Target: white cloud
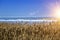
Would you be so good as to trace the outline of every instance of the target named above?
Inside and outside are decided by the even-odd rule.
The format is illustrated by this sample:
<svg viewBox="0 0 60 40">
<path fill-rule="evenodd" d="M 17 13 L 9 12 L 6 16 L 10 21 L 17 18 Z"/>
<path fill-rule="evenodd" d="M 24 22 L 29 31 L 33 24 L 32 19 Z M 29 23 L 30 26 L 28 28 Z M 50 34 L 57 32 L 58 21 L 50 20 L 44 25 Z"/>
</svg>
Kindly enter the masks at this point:
<svg viewBox="0 0 60 40">
<path fill-rule="evenodd" d="M 37 13 L 33 12 L 28 14 L 31 16 L 33 16 Z"/>
<path fill-rule="evenodd" d="M 29 16 L 35 16 L 39 14 L 39 10 L 29 13 Z"/>
</svg>

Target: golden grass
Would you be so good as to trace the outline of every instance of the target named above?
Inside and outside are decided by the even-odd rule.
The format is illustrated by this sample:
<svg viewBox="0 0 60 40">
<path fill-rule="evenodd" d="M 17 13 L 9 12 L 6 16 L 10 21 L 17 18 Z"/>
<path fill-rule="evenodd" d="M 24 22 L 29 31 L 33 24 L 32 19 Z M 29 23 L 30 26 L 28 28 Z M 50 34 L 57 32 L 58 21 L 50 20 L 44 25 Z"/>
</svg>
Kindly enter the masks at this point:
<svg viewBox="0 0 60 40">
<path fill-rule="evenodd" d="M 25 23 L 12 23 L 0 22 L 0 40 L 60 40 L 60 23 L 56 22 L 57 23 L 52 22 L 54 23 L 31 23 L 33 24 Z"/>
</svg>

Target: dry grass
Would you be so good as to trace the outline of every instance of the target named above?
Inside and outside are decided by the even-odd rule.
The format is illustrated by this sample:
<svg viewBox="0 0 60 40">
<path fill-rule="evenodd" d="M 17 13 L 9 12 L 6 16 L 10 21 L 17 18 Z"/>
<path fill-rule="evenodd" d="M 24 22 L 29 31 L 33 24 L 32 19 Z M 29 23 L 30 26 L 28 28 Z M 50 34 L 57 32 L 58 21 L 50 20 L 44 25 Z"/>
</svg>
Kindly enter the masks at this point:
<svg viewBox="0 0 60 40">
<path fill-rule="evenodd" d="M 31 23 L 33 24 L 25 23 L 7 23 L 1 22 L 0 25 L 0 40 L 60 40 L 60 23 L 56 22 L 58 23 Z"/>
</svg>

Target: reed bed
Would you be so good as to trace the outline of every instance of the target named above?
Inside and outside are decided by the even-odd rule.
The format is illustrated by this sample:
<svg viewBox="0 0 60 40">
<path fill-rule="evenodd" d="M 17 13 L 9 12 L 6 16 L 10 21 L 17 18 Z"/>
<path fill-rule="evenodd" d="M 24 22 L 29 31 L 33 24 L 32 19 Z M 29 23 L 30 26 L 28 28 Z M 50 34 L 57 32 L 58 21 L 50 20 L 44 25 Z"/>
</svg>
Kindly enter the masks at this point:
<svg viewBox="0 0 60 40">
<path fill-rule="evenodd" d="M 0 22 L 0 40 L 60 40 L 60 23 L 58 22 L 46 23 L 42 22 L 44 23 L 16 23 L 18 22 L 14 23 L 4 22 Z"/>
</svg>

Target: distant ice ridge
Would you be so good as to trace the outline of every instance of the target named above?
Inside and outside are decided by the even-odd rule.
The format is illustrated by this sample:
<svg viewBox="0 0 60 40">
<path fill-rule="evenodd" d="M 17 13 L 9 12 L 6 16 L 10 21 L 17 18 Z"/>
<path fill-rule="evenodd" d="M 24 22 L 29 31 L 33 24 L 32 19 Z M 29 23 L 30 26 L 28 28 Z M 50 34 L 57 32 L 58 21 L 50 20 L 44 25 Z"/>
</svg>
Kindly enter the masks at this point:
<svg viewBox="0 0 60 40">
<path fill-rule="evenodd" d="M 58 20 L 52 20 L 40 19 L 35 20 L 23 19 L 14 19 L 16 20 L 12 19 L 4 20 L 5 19 L 0 19 L 1 23 L 3 21 L 4 22 L 5 21 L 9 22 L 10 21 L 15 22 L 13 21 L 18 21 L 29 22 L 56 22 Z"/>
</svg>

